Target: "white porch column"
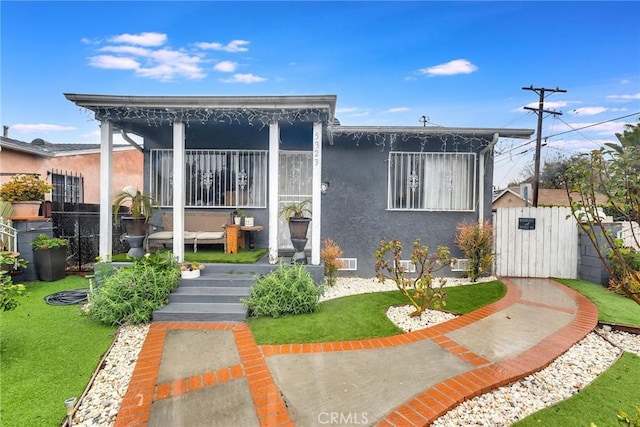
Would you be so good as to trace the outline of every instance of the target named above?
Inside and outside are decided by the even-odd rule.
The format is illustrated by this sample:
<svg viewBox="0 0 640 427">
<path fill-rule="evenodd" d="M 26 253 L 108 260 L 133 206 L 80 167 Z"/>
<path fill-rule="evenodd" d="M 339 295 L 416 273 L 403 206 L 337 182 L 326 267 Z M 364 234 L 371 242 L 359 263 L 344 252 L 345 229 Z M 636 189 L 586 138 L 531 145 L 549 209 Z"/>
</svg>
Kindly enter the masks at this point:
<svg viewBox="0 0 640 427">
<path fill-rule="evenodd" d="M 311 265 L 319 265 L 321 261 L 320 257 L 321 243 L 321 201 L 322 167 L 322 122 L 313 122 L 313 157 L 312 180 L 312 203 L 313 209 L 311 226 L 312 230 L 311 253 Z"/>
<path fill-rule="evenodd" d="M 112 254 L 113 211 L 112 206 L 113 189 L 112 188 L 112 172 L 113 156 L 112 152 L 113 142 L 113 127 L 111 122 L 103 119 L 100 124 L 100 223 L 99 255 L 102 260 L 106 260 L 110 258 Z"/>
<path fill-rule="evenodd" d="M 185 130 L 184 123 L 176 121 L 173 125 L 173 254 L 180 262 L 184 260 L 184 234 L 185 226 L 184 217 L 185 195 Z"/>
<path fill-rule="evenodd" d="M 279 197 L 278 191 L 279 185 L 279 126 L 277 120 L 269 124 L 269 155 L 268 174 L 269 178 L 268 183 L 268 203 L 269 231 L 268 238 L 269 264 L 276 264 L 278 261 L 278 229 L 279 207 L 278 201 Z"/>
</svg>

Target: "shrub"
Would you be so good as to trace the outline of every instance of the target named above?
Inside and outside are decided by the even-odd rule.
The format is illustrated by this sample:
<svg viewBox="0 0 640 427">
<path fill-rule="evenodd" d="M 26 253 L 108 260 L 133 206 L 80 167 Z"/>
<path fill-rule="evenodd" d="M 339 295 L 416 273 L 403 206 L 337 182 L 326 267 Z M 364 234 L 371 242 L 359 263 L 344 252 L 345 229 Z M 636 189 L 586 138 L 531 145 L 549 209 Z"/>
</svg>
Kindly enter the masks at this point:
<svg viewBox="0 0 640 427">
<path fill-rule="evenodd" d="M 0 269 L 0 311 L 4 312 L 14 310 L 18 305 L 18 301 L 15 297 L 22 295 L 25 290 L 25 286 L 21 284 L 14 284 L 12 278 L 8 272 Z"/>
<path fill-rule="evenodd" d="M 625 247 L 621 239 L 615 239 L 615 249 L 610 250 L 607 257 L 611 263 L 611 275 L 609 283 L 611 289 L 619 294 L 626 295 L 625 289 L 636 294 L 640 294 L 640 252 L 632 247 Z"/>
<path fill-rule="evenodd" d="M 493 243 L 493 228 L 489 222 L 485 221 L 482 225 L 476 223 L 468 224 L 460 224 L 458 227 L 458 233 L 455 238 L 455 242 L 465 255 L 469 262 L 466 273 L 471 282 L 476 282 L 479 276 L 487 271 L 493 262 L 494 254 L 492 251 Z"/>
<path fill-rule="evenodd" d="M 37 176 L 28 174 L 23 174 L 21 175 L 14 175 L 11 180 L 7 182 L 0 187 L 0 198 L 8 202 L 21 201 L 43 201 L 45 194 L 52 190 L 53 186 L 38 178 Z"/>
<path fill-rule="evenodd" d="M 46 234 L 42 233 L 32 241 L 32 245 L 34 249 L 38 250 L 39 249 L 50 249 L 55 248 L 64 247 L 68 246 L 69 242 L 67 239 L 58 238 L 54 237 L 48 237 Z"/>
<path fill-rule="evenodd" d="M 160 308 L 167 303 L 169 293 L 177 288 L 180 275 L 177 263 L 168 256 L 152 255 L 147 254 L 144 258 L 134 260 L 131 266 L 119 268 L 113 273 L 104 278 L 103 282 L 94 293 L 89 296 L 90 309 L 88 313 L 90 317 L 108 325 L 139 324 L 151 321 L 153 311 Z"/>
<path fill-rule="evenodd" d="M 241 299 L 249 311 L 249 315 L 257 317 L 262 316 L 278 317 L 284 315 L 310 313 L 317 311 L 319 297 L 323 288 L 316 286 L 311 275 L 304 265 L 296 263 L 288 267 L 281 263 L 277 269 L 264 276 L 259 277 L 256 283 L 251 289 L 249 297 Z"/>
<path fill-rule="evenodd" d="M 444 246 L 438 246 L 437 253 L 430 255 L 428 246 L 420 244 L 420 239 L 414 240 L 411 262 L 415 267 L 415 273 L 401 265 L 403 244 L 398 240 L 386 241 L 382 239 L 374 256 L 376 260 L 375 269 L 377 281 L 393 280 L 400 291 L 416 310 L 408 315 L 412 317 L 420 317 L 426 308 L 440 308 L 446 306 L 446 294 L 443 289 L 446 280 L 439 280 L 439 286 L 433 287 L 434 278 L 433 273 L 438 271 L 451 261 L 449 248 Z M 386 259 L 390 256 L 391 260 Z"/>
<path fill-rule="evenodd" d="M 330 239 L 325 239 L 323 242 L 324 246 L 321 250 L 320 256 L 324 263 L 324 272 L 329 286 L 333 286 L 335 283 L 338 269 L 344 267 L 344 262 L 339 259 L 343 256 L 343 252 L 334 240 Z"/>
</svg>

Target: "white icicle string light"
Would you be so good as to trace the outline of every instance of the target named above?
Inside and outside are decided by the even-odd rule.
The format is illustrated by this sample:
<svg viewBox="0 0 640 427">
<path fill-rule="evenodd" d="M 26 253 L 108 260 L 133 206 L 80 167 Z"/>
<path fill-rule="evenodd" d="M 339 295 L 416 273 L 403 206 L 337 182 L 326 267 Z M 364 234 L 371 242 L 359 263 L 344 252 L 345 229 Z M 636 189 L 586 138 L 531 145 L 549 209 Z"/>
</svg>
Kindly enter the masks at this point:
<svg viewBox="0 0 640 427">
<path fill-rule="evenodd" d="M 333 118 L 326 110 L 318 108 L 284 109 L 277 110 L 248 108 L 207 108 L 203 107 L 172 109 L 159 109 L 153 108 L 120 106 L 114 107 L 93 106 L 87 108 L 95 113 L 95 120 L 109 120 L 113 121 L 130 120 L 145 121 L 148 126 L 157 127 L 164 125 L 170 125 L 177 122 L 183 122 L 186 126 L 190 126 L 191 122 L 198 122 L 204 125 L 210 121 L 231 124 L 235 123 L 240 124 L 246 122 L 251 126 L 258 124 L 263 128 L 268 126 L 272 121 L 282 121 L 287 123 L 321 121 L 326 122 L 330 128 L 333 122 Z"/>
</svg>

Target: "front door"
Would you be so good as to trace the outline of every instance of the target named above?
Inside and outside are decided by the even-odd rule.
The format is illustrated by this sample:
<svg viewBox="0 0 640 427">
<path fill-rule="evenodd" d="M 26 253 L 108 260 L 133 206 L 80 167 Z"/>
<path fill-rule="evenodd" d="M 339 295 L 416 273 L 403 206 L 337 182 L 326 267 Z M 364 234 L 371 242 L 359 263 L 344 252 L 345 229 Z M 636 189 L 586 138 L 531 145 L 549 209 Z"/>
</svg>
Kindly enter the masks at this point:
<svg viewBox="0 0 640 427">
<path fill-rule="evenodd" d="M 279 211 L 285 205 L 292 202 L 299 202 L 307 199 L 311 200 L 312 196 L 312 151 L 283 151 L 278 152 L 280 156 L 279 163 Z M 278 249 L 293 249 L 290 239 L 290 235 L 287 220 L 279 215 L 278 234 Z M 307 247 L 310 247 L 311 237 L 311 228 L 309 226 Z"/>
</svg>

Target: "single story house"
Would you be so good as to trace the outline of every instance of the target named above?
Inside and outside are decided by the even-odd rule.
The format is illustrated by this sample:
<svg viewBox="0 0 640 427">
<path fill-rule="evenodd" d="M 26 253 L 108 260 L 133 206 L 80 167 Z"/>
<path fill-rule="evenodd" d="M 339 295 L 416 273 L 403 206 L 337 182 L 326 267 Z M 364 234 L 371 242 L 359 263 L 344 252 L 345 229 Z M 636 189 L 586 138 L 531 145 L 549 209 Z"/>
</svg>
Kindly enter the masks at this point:
<svg viewBox="0 0 640 427">
<path fill-rule="evenodd" d="M 100 195 L 100 144 L 64 143 L 54 143 L 38 138 L 28 142 L 9 137 L 9 126 L 4 126 L 3 134 L 0 138 L 0 186 L 16 174 L 36 174 L 54 186 L 51 196 L 52 202 L 98 204 Z M 119 145 L 113 147 L 114 164 L 113 177 L 115 188 L 121 188 L 127 185 L 142 185 L 143 151 L 131 145 Z"/>
<path fill-rule="evenodd" d="M 101 127 L 101 229 L 100 256 L 109 255 L 111 250 L 111 204 L 113 193 L 121 189 L 113 185 L 113 133 L 136 134 L 144 140 L 144 190 L 157 199 L 164 210 L 173 211 L 173 253 L 181 260 L 184 256 L 184 235 L 174 230 L 184 230 L 184 210 L 220 210 L 230 212 L 239 207 L 253 216 L 255 224 L 265 226 L 263 231 L 255 235 L 256 245 L 269 248 L 269 262 L 276 263 L 281 255 L 292 249 L 285 220 L 278 215 L 281 207 L 289 202 L 309 199 L 313 203 L 308 245 L 311 264 L 319 265 L 322 240 L 332 238 L 342 248 L 352 274 L 365 277 L 373 277 L 374 255 L 381 238 L 401 240 L 407 247 L 406 259 L 410 257 L 411 244 L 417 238 L 431 247 L 447 245 L 457 254 L 453 241 L 458 223 L 491 219 L 493 148 L 500 137 L 529 138 L 534 132 L 530 129 L 377 126 L 341 126 L 335 116 L 337 96 L 120 96 L 66 93 L 66 99 L 93 112 Z"/>
<path fill-rule="evenodd" d="M 519 186 L 521 187 L 511 187 L 495 192 L 492 203 L 493 209 L 502 208 L 531 206 L 533 195 L 531 184 L 526 183 Z M 538 206 L 570 206 L 569 198 L 565 189 L 544 189 L 540 188 L 538 191 Z M 596 198 L 599 205 L 608 205 L 608 198 L 603 194 L 597 193 Z M 581 197 L 576 193 L 572 193 L 571 196 L 576 202 Z"/>
</svg>

